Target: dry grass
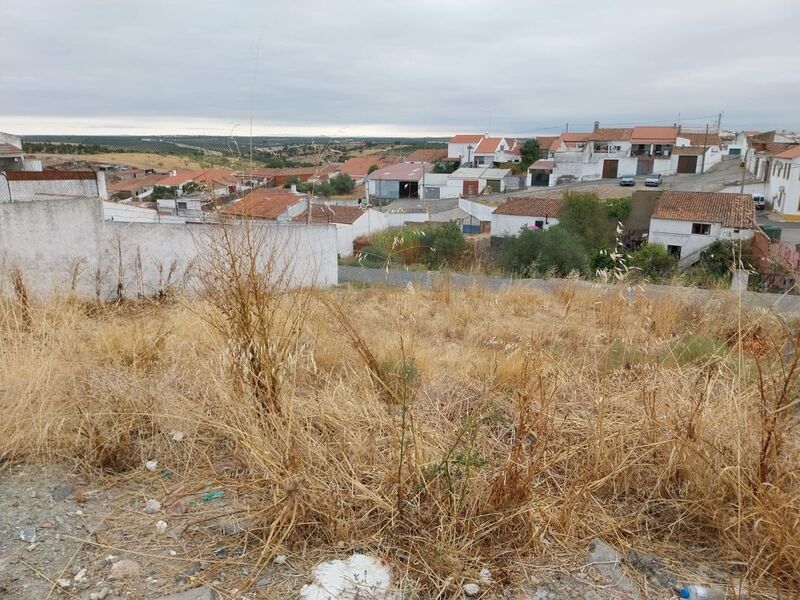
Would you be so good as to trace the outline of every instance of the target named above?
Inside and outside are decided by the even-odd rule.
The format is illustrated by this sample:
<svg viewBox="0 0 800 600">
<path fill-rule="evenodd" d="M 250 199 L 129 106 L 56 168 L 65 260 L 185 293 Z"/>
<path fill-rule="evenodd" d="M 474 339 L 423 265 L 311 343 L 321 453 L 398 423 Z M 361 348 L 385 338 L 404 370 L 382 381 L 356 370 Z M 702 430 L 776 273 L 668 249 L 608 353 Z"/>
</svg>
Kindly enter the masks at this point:
<svg viewBox="0 0 800 600">
<path fill-rule="evenodd" d="M 242 297 L 214 296 L 211 303 L 138 304 L 98 307 L 72 302 L 6 302 L 0 309 L 0 409 L 0 454 L 22 460 L 70 460 L 98 478 L 146 477 L 140 464 L 153 457 L 176 474 L 165 493 L 179 495 L 214 482 L 236 491 L 237 506 L 249 520 L 246 551 L 236 564 L 251 564 L 253 575 L 239 586 L 244 590 L 277 552 L 298 556 L 333 552 L 339 540 L 384 556 L 427 595 L 454 589 L 484 566 L 491 566 L 500 583 L 520 580 L 525 563 L 562 562 L 599 536 L 625 547 L 696 556 L 740 571 L 754 589 L 800 590 L 800 481 L 794 353 L 784 323 L 766 314 L 740 315 L 736 305 L 693 306 L 674 299 L 635 302 L 564 290 L 552 297 L 517 288 L 494 294 L 481 289 L 454 290 L 445 283 L 432 290 L 341 289 L 292 301 L 304 311 L 301 322 L 285 317 L 286 328 L 225 329 L 218 317 Z M 243 385 L 243 369 L 230 368 L 251 330 L 262 344 L 286 333 L 293 341 L 282 350 L 281 383 L 270 398 L 281 410 L 266 410 L 257 385 Z M 223 459 L 239 466 L 236 475 L 222 477 L 211 468 Z M 234 321 L 262 314 L 249 305 L 228 315 Z M 170 443 L 169 431 L 185 431 L 185 443 Z M 196 533 L 193 543 L 212 543 Z"/>
</svg>

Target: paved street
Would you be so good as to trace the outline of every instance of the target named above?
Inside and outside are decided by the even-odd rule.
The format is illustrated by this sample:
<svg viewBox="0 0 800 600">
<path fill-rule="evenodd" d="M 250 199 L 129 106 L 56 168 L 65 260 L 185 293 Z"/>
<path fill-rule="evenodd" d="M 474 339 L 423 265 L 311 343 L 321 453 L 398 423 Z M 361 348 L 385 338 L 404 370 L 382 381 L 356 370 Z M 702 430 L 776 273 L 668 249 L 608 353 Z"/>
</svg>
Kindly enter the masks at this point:
<svg viewBox="0 0 800 600">
<path fill-rule="evenodd" d="M 452 285 L 457 287 L 482 286 L 494 291 L 498 291 L 510 285 L 520 285 L 533 288 L 544 292 L 551 292 L 564 287 L 573 287 L 585 290 L 591 290 L 608 295 L 615 295 L 628 299 L 628 288 L 624 286 L 560 279 L 519 279 L 484 276 L 475 276 L 456 273 L 445 274 L 437 272 L 373 269 L 359 267 L 339 266 L 339 282 L 396 286 L 405 288 L 409 283 L 426 288 L 448 276 Z M 635 296 L 643 295 L 650 298 L 665 297 L 676 297 L 705 303 L 735 297 L 732 292 L 707 290 L 692 288 L 659 285 L 633 286 L 631 293 Z M 800 313 L 800 296 L 744 292 L 741 297 L 742 304 L 750 308 L 760 308 L 769 309 L 784 315 Z"/>
</svg>

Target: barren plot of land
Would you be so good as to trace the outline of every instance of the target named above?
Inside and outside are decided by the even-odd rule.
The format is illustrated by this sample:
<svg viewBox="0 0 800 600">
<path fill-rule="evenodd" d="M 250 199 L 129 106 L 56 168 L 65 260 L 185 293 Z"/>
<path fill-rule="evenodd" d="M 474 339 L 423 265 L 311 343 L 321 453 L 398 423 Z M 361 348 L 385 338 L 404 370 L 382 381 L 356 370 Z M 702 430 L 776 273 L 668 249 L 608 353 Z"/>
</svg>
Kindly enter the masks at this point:
<svg viewBox="0 0 800 600">
<path fill-rule="evenodd" d="M 38 154 L 34 157 L 41 159 L 48 165 L 73 161 L 84 161 L 96 164 L 123 164 L 140 168 L 153 168 L 159 170 L 185 169 L 190 170 L 199 169 L 209 165 L 202 161 L 170 154 L 137 153 L 121 152 L 113 152 L 111 153 L 85 154 Z"/>
<path fill-rule="evenodd" d="M 482 289 L 356 289 L 279 293 L 248 279 L 235 289 L 219 284 L 229 273 L 223 264 L 206 283 L 206 298 L 98 306 L 67 300 L 36 304 L 21 296 L 0 305 L 0 452 L 5 506 L 0 541 L 0 582 L 11 598 L 46 597 L 49 592 L 87 599 L 90 593 L 146 598 L 203 585 L 225 598 L 295 597 L 320 561 L 364 555 L 382 561 L 391 571 L 391 587 L 410 597 L 527 597 L 671 597 L 671 586 L 682 581 L 746 587 L 754 597 L 783 597 L 800 589 L 800 496 L 795 367 L 791 327 L 765 312 L 743 312 L 734 304 L 699 305 L 669 298 L 633 302 L 565 288 L 551 295 L 512 287 L 496 294 Z"/>
</svg>

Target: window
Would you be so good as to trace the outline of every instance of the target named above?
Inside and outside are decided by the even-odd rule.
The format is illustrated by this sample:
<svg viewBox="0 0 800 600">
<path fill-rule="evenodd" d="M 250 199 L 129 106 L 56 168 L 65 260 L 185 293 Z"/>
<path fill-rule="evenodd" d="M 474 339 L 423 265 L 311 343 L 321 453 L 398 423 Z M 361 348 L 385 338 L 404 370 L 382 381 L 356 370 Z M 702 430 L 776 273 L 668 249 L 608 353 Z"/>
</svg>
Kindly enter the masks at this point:
<svg viewBox="0 0 800 600">
<path fill-rule="evenodd" d="M 706 223 L 692 223 L 692 234 L 701 235 L 710 235 L 711 225 Z"/>
<path fill-rule="evenodd" d="M 187 209 L 187 202 L 183 201 L 178 201 L 177 204 L 177 208 L 180 209 Z"/>
<path fill-rule="evenodd" d="M 542 220 L 536 220 L 535 223 L 535 227 L 538 229 L 543 229 L 544 227 L 544 221 Z"/>
</svg>

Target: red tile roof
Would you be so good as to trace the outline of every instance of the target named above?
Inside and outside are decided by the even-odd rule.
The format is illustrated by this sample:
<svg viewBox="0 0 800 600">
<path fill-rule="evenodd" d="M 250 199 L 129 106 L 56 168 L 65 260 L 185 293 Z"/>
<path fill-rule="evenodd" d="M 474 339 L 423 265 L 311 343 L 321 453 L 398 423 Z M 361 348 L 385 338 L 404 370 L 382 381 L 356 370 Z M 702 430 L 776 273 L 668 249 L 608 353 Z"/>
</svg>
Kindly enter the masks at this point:
<svg viewBox="0 0 800 600">
<path fill-rule="evenodd" d="M 9 181 L 36 181 L 59 180 L 96 180 L 96 175 L 94 171 L 69 171 L 46 170 L 42 171 L 8 171 L 4 174 Z"/>
<path fill-rule="evenodd" d="M 469 143 L 479 143 L 485 136 L 481 134 L 460 134 L 455 136 L 448 142 L 454 144 Z"/>
<path fill-rule="evenodd" d="M 687 132 L 683 131 L 677 134 L 677 137 L 688 139 L 691 146 L 721 146 L 721 141 L 720 136 L 718 132 L 709 132 L 706 137 L 706 132 Z"/>
<path fill-rule="evenodd" d="M 674 146 L 673 149 L 673 154 L 678 155 L 700 155 L 704 154 L 704 150 L 703 146 Z"/>
<path fill-rule="evenodd" d="M 22 149 L 17 147 L 12 144 L 6 143 L 0 143 L 0 156 L 10 156 L 15 157 L 24 155 Z"/>
<path fill-rule="evenodd" d="M 548 170 L 552 171 L 556 162 L 552 160 L 540 159 L 533 163 L 529 166 L 529 170 Z"/>
<path fill-rule="evenodd" d="M 618 141 L 630 141 L 634 129 L 628 128 L 599 128 L 588 134 L 589 141 L 603 142 Z"/>
<path fill-rule="evenodd" d="M 494 214 L 517 216 L 556 216 L 561 206 L 562 202 L 562 198 L 538 197 L 514 197 L 507 200 L 494 210 Z"/>
<path fill-rule="evenodd" d="M 672 220 L 720 223 L 725 227 L 748 229 L 754 228 L 755 218 L 755 211 L 752 196 L 748 194 L 741 194 L 710 192 L 692 192 L 664 191 L 659 200 L 653 218 Z"/>
<path fill-rule="evenodd" d="M 217 184 L 226 185 L 233 185 L 237 183 L 237 180 L 234 174 L 234 170 L 226 168 L 211 168 L 201 172 L 193 178 L 193 181 L 209 185 Z"/>
<path fill-rule="evenodd" d="M 369 169 L 372 165 L 380 166 L 381 162 L 380 157 L 372 155 L 374 156 L 358 156 L 352 157 L 339 166 L 339 171 L 357 179 L 365 177 L 368 173 Z"/>
<path fill-rule="evenodd" d="M 107 190 L 112 193 L 127 191 L 132 192 L 139 189 L 154 186 L 163 179 L 163 175 L 150 175 L 150 176 L 131 178 L 108 183 L 107 186 Z"/>
<path fill-rule="evenodd" d="M 669 126 L 635 126 L 631 136 L 632 143 L 674 144 L 678 134 L 677 127 Z"/>
<path fill-rule="evenodd" d="M 222 212 L 228 215 L 275 220 L 291 206 L 303 200 L 306 196 L 294 194 L 290 190 L 283 188 L 260 188 L 251 192 L 235 203 L 223 208 Z"/>
<path fill-rule="evenodd" d="M 790 148 L 785 150 L 774 155 L 775 158 L 788 159 L 800 158 L 800 145 Z"/>
<path fill-rule="evenodd" d="M 483 154 L 492 154 L 496 152 L 503 139 L 499 137 L 485 137 L 478 145 L 475 149 L 476 154 L 482 153 Z"/>
<path fill-rule="evenodd" d="M 200 175 L 204 171 L 179 171 L 174 175 L 169 175 L 165 177 L 162 177 L 158 184 L 162 186 L 179 186 L 183 184 L 194 180 L 196 176 Z"/>
<path fill-rule="evenodd" d="M 311 211 L 312 223 L 327 223 L 352 224 L 365 213 L 362 208 L 355 206 L 333 205 L 329 204 L 311 204 Z M 301 222 L 307 222 L 308 212 L 305 211 L 293 219 L 294 221 Z"/>
<path fill-rule="evenodd" d="M 560 142 L 559 136 L 538 136 L 535 138 L 539 144 L 540 149 L 543 151 L 552 150 L 552 146 Z"/>
</svg>

